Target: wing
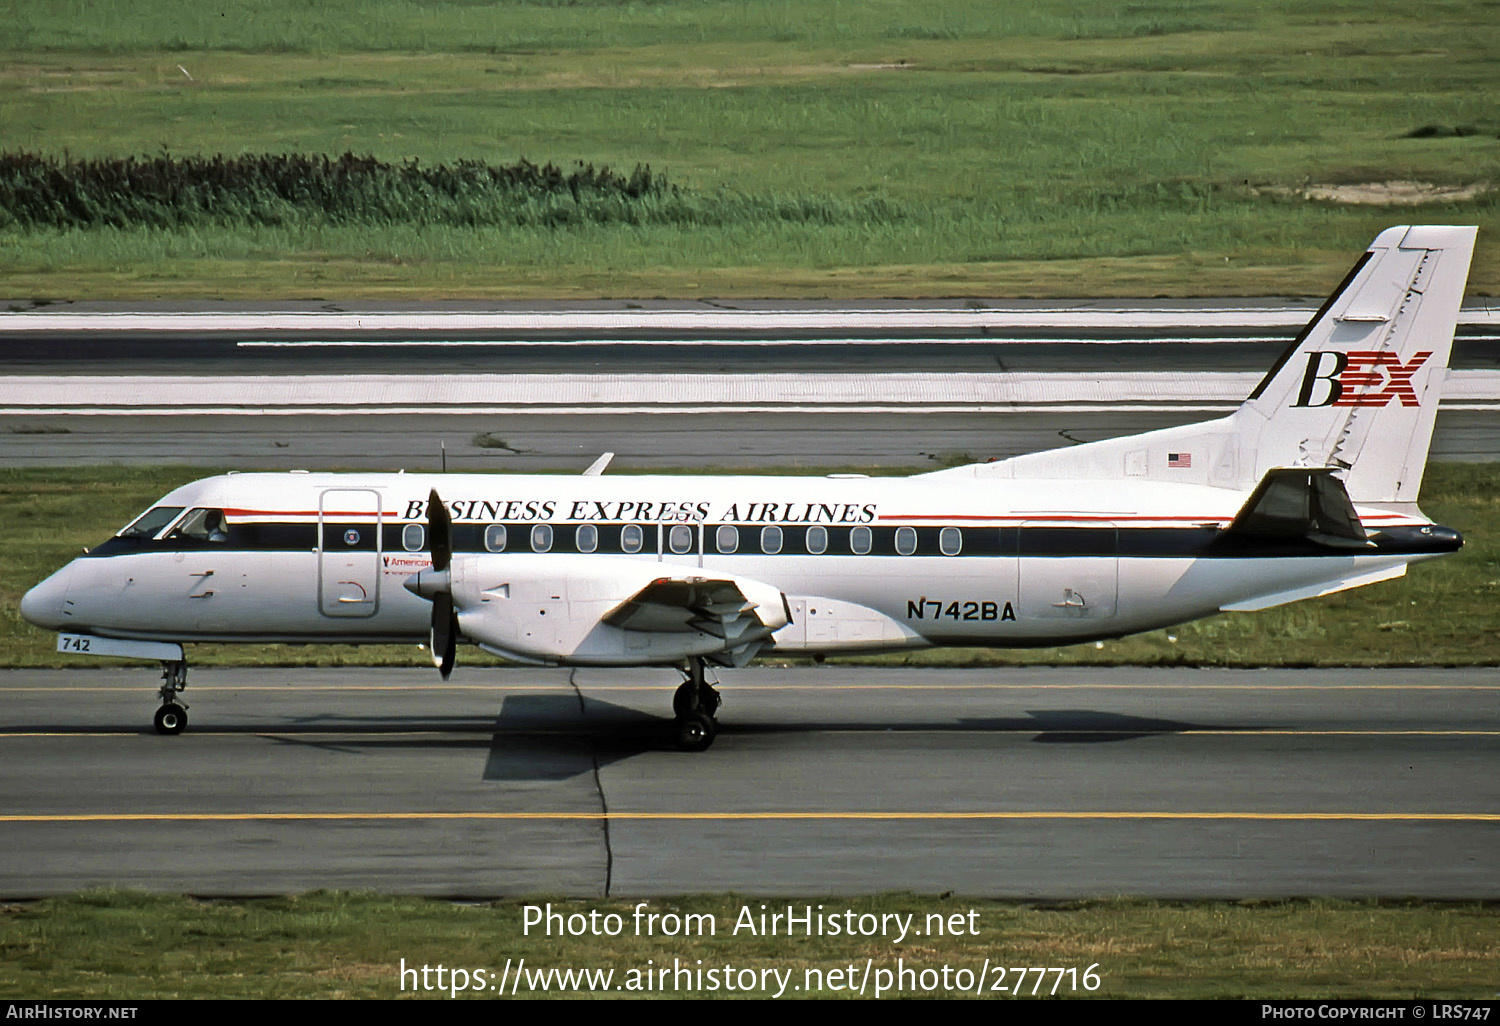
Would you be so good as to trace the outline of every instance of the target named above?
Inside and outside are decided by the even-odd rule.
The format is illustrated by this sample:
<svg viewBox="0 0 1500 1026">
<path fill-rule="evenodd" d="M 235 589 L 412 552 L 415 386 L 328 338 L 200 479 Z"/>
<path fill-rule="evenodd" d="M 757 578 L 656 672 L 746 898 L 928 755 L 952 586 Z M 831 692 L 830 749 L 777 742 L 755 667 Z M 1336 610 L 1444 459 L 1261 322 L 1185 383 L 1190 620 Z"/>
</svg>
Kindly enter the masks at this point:
<svg viewBox="0 0 1500 1026">
<path fill-rule="evenodd" d="M 626 630 L 674 632 L 701 631 L 732 642 L 751 632 L 765 631 L 770 621 L 758 614 L 758 604 L 750 599 L 738 582 L 732 579 L 693 577 L 677 579 L 664 577 L 654 580 L 602 618 L 604 623 Z M 774 612 L 785 613 L 783 596 L 783 608 Z"/>
<path fill-rule="evenodd" d="M 465 554 L 453 557 L 453 595 L 463 636 L 501 654 L 533 661 L 582 665 L 661 665 L 697 655 L 728 665 L 744 665 L 791 617 L 786 598 L 778 588 L 756 580 L 728 574 L 705 575 L 701 569 L 597 555 L 560 556 Z"/>
</svg>

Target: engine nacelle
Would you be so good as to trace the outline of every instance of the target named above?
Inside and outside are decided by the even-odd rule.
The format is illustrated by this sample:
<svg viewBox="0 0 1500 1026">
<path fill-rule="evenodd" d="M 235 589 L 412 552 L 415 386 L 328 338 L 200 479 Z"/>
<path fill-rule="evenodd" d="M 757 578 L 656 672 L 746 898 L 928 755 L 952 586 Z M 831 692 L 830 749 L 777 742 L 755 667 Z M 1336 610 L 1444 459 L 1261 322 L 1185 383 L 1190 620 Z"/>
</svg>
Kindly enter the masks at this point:
<svg viewBox="0 0 1500 1026">
<path fill-rule="evenodd" d="M 788 605 L 779 589 L 750 579 L 688 567 L 603 555 L 455 554 L 451 568 L 451 586 L 459 627 L 464 637 L 501 654 L 539 662 L 582 665 L 644 665 L 672 663 L 690 656 L 710 657 L 757 646 L 789 621 Z"/>
</svg>

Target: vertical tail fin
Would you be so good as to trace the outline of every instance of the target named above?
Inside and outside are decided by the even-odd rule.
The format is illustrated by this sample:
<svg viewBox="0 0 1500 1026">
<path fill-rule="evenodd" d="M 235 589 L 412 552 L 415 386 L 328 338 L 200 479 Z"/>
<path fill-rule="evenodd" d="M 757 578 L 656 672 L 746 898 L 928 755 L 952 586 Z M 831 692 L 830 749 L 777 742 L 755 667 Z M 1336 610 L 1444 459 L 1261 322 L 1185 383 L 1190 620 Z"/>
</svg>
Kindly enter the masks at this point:
<svg viewBox="0 0 1500 1026">
<path fill-rule="evenodd" d="M 1346 470 L 1345 485 L 1353 500 L 1364 502 L 1414 502 L 1420 486 L 1476 234 L 1475 227 L 1401 226 L 1382 231 L 1339 288 L 1277 362 L 1235 416 L 1242 478 L 1257 479 L 1275 467 L 1331 467 Z"/>
<path fill-rule="evenodd" d="M 1277 468 L 1330 469 L 1341 475 L 1349 498 L 1358 503 L 1414 503 L 1420 487 L 1476 235 L 1476 227 L 1400 226 L 1382 231 L 1342 283 L 1240 407 L 1228 417 L 936 472 L 932 475 L 996 478 L 1064 478 L 1106 480 L 1156 480 L 1248 491 Z"/>
</svg>

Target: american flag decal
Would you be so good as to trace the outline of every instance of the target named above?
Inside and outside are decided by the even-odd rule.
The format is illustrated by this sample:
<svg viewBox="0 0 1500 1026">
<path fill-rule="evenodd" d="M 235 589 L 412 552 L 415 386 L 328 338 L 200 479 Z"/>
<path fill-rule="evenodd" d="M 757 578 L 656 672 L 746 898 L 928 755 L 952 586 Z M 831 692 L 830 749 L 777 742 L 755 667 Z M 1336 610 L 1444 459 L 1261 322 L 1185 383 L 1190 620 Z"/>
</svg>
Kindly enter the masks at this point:
<svg viewBox="0 0 1500 1026">
<path fill-rule="evenodd" d="M 1167 455 L 1169 468 L 1191 468 L 1191 460 L 1192 458 L 1190 453 L 1168 453 Z"/>
</svg>

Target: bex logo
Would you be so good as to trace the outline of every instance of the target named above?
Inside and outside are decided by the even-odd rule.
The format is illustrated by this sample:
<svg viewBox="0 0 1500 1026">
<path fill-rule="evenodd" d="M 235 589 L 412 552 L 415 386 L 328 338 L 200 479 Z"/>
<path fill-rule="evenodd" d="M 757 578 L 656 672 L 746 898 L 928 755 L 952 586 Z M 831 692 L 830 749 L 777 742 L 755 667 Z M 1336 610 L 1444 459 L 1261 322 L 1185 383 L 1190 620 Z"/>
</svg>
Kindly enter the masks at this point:
<svg viewBox="0 0 1500 1026">
<path fill-rule="evenodd" d="M 1373 351 L 1352 351 L 1348 352 L 1320 351 L 1310 353 L 1300 391 L 1293 407 L 1385 407 L 1392 399 L 1399 399 L 1402 406 L 1420 406 L 1411 379 L 1431 355 L 1433 351 L 1420 351 L 1403 365 L 1396 353 Z"/>
</svg>

